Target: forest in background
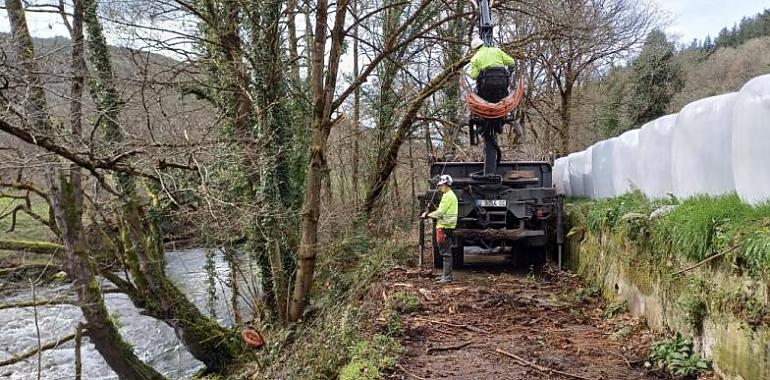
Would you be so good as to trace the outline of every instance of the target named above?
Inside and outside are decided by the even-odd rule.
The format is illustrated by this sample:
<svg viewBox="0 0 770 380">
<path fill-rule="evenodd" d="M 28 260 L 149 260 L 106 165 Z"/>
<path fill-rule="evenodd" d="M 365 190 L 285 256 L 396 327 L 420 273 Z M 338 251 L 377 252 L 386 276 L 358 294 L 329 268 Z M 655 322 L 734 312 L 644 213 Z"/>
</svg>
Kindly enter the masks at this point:
<svg viewBox="0 0 770 380">
<path fill-rule="evenodd" d="M 750 79 L 770 72 L 770 9 L 744 19 L 731 28 L 724 27 L 714 39 L 707 35 L 703 40 L 694 40 L 687 44 L 676 44 L 672 38 L 658 31 L 649 34 L 638 55 L 631 59 L 628 64 L 612 67 L 603 74 L 587 81 L 581 88 L 578 97 L 578 110 L 574 126 L 577 138 L 570 151 L 581 150 L 600 140 L 617 136 L 630 129 L 639 128 L 645 123 L 664 115 L 677 112 L 685 105 L 696 100 L 739 90 Z"/>
</svg>

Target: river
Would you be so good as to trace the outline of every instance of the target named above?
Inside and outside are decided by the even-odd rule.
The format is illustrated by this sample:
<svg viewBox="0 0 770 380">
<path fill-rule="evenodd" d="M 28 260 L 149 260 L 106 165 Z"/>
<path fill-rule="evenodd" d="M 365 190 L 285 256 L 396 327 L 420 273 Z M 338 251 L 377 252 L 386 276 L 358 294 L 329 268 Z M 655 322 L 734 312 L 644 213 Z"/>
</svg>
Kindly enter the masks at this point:
<svg viewBox="0 0 770 380">
<path fill-rule="evenodd" d="M 140 314 L 124 294 L 106 294 L 105 299 L 110 313 L 117 320 L 121 334 L 134 348 L 138 357 L 172 379 L 188 379 L 204 366 L 192 357 L 175 335 L 172 328 L 160 321 Z M 232 327 L 233 321 L 228 302 L 231 294 L 228 284 L 229 266 L 220 252 L 215 252 L 207 259 L 206 249 L 193 249 L 166 253 L 166 270 L 168 275 L 195 304 L 207 314 L 214 310 L 219 324 Z M 34 349 L 38 344 L 33 307 L 0 310 L 0 360 L 10 359 L 12 355 Z M 38 306 L 38 324 L 43 344 L 74 333 L 76 324 L 83 318 L 79 308 L 71 305 Z M 43 352 L 40 364 L 41 379 L 72 379 L 74 375 L 74 342 L 70 341 L 60 347 Z M 81 351 L 83 379 L 118 379 L 88 339 L 84 338 Z M 37 355 L 16 364 L 0 368 L 0 380 L 36 379 L 38 371 Z M 51 285 L 36 288 L 38 299 L 73 294 L 70 285 Z M 32 289 L 5 298 L 2 302 L 8 302 L 32 300 Z M 211 297 L 207 263 L 213 264 L 214 283 L 216 298 Z"/>
</svg>

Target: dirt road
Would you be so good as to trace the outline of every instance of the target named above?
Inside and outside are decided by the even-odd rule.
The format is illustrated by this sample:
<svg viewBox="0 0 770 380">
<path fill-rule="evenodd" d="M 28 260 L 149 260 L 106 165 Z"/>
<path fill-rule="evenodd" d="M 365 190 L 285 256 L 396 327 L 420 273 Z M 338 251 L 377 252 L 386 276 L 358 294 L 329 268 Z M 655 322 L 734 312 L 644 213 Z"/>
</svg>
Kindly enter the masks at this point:
<svg viewBox="0 0 770 380">
<path fill-rule="evenodd" d="M 434 284 L 427 270 L 419 273 L 405 273 L 392 285 L 418 297 L 422 303 L 422 309 L 405 316 L 405 336 L 402 341 L 407 350 L 392 378 L 407 379 L 658 379 L 642 367 L 653 336 L 640 320 L 629 315 L 618 305 L 609 305 L 598 297 L 595 290 L 588 289 L 574 276 L 545 268 L 537 271 L 515 270 L 501 262 L 491 262 L 490 257 L 471 258 L 463 271 L 456 272 L 454 284 L 441 286 Z"/>
</svg>

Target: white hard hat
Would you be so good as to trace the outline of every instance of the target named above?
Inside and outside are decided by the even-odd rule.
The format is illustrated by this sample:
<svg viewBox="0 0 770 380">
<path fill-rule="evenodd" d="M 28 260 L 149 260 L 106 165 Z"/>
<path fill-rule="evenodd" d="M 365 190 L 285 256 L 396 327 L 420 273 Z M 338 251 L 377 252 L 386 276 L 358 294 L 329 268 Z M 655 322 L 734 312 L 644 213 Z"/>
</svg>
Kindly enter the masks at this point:
<svg viewBox="0 0 770 380">
<path fill-rule="evenodd" d="M 484 41 L 480 38 L 478 37 L 474 37 L 471 43 L 471 47 L 472 49 L 476 49 L 484 45 Z"/>
<path fill-rule="evenodd" d="M 438 180 L 437 186 L 443 185 L 445 184 L 451 186 L 453 182 L 452 176 L 444 174 L 439 177 L 439 182 Z"/>
</svg>

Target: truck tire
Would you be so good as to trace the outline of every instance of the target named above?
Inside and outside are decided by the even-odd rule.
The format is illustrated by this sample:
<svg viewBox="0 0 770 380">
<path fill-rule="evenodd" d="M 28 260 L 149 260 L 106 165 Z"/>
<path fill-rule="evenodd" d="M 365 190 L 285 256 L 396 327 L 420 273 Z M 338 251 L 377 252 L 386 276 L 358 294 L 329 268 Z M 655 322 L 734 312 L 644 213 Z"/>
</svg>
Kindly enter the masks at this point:
<svg viewBox="0 0 770 380">
<path fill-rule="evenodd" d="M 456 269 L 462 268 L 464 265 L 464 242 L 462 238 L 456 238 L 455 244 L 452 248 L 452 257 L 453 268 Z"/>
</svg>

